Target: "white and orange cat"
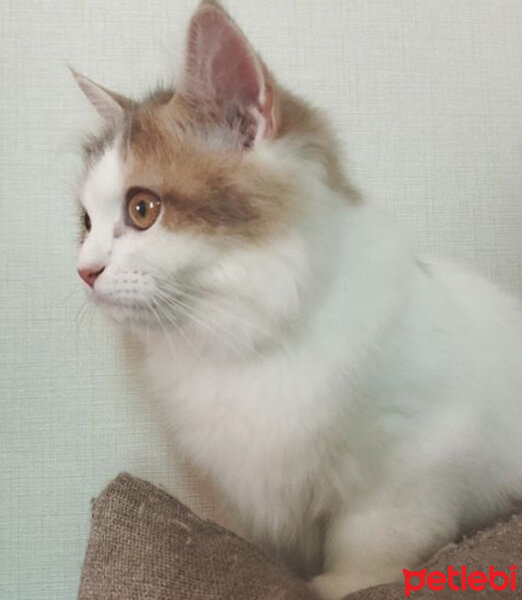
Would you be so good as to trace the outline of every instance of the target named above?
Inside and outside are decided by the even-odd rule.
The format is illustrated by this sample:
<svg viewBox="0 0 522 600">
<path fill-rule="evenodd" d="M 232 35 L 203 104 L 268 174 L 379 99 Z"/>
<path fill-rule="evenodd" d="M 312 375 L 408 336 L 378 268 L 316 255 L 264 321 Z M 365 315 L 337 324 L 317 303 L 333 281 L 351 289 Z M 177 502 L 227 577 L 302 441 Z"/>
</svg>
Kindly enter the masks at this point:
<svg viewBox="0 0 522 600">
<path fill-rule="evenodd" d="M 353 190 L 343 171 L 332 132 L 321 116 L 278 84 L 233 21 L 215 1 L 202 2 L 190 22 L 185 68 L 176 89 L 158 91 L 139 103 L 131 101 L 75 74 L 79 85 L 106 122 L 104 132 L 85 146 L 86 168 L 80 194 L 85 226 L 78 258 L 78 269 L 94 302 L 145 344 L 147 376 L 161 397 L 177 441 L 194 465 L 214 481 L 251 539 L 307 577 L 323 598 L 338 598 L 359 588 L 401 579 L 403 568 L 414 568 L 439 547 L 510 508 L 522 494 L 522 317 L 517 302 L 476 276 L 444 262 L 417 259 L 396 229 Z"/>
</svg>

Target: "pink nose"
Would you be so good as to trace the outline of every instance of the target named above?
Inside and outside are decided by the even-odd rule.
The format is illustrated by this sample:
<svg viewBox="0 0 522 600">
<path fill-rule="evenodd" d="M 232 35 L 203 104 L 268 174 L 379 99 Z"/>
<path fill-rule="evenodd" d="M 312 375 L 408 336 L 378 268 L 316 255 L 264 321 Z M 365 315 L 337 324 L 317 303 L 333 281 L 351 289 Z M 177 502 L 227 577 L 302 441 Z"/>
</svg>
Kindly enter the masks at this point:
<svg viewBox="0 0 522 600">
<path fill-rule="evenodd" d="M 92 289 L 96 280 L 99 276 L 105 270 L 103 266 L 100 270 L 87 269 L 89 268 L 83 269 L 78 269 L 78 273 L 85 283 L 87 283 Z"/>
</svg>

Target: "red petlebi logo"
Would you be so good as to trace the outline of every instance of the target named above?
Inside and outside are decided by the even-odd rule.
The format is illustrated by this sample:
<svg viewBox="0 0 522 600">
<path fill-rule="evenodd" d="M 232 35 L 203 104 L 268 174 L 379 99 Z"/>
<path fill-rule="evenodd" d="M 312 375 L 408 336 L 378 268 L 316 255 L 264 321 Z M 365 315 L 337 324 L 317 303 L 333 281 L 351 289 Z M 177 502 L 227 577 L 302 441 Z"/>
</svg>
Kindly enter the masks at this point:
<svg viewBox="0 0 522 600">
<path fill-rule="evenodd" d="M 511 565 L 508 572 L 496 570 L 494 566 L 490 566 L 487 573 L 480 571 L 472 571 L 468 573 L 468 568 L 464 565 L 459 570 L 455 569 L 450 564 L 447 574 L 441 571 L 433 571 L 428 573 L 427 569 L 416 571 L 403 570 L 405 581 L 405 596 L 409 598 L 412 592 L 421 591 L 425 586 L 434 591 L 441 591 L 448 589 L 455 591 L 463 591 L 467 590 L 484 591 L 488 585 L 490 590 L 501 591 L 509 589 L 515 591 L 517 587 L 516 575 L 517 565 Z"/>
</svg>

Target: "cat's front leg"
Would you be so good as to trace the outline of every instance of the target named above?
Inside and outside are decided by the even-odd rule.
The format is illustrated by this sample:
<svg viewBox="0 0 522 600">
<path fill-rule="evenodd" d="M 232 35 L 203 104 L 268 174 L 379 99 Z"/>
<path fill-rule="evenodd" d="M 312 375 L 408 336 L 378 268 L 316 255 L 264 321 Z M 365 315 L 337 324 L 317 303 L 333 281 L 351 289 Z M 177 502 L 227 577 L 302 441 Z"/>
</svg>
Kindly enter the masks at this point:
<svg viewBox="0 0 522 600">
<path fill-rule="evenodd" d="M 387 577 L 384 571 L 367 573 L 360 571 L 347 569 L 344 573 L 325 573 L 314 578 L 311 583 L 311 587 L 319 596 L 322 600 L 340 600 L 352 593 L 376 585 L 393 582 L 399 579 L 396 570 L 391 570 Z"/>
<path fill-rule="evenodd" d="M 356 513 L 349 513 L 333 521 L 327 533 L 325 549 L 325 571 L 311 581 L 311 587 L 325 600 L 338 600 L 357 590 L 400 580 L 403 575 L 403 569 L 412 569 L 416 567 L 435 550 L 455 538 L 457 529 L 455 519 L 435 508 L 431 511 L 419 512 L 413 505 L 403 509 L 393 508 L 369 508 Z"/>
</svg>

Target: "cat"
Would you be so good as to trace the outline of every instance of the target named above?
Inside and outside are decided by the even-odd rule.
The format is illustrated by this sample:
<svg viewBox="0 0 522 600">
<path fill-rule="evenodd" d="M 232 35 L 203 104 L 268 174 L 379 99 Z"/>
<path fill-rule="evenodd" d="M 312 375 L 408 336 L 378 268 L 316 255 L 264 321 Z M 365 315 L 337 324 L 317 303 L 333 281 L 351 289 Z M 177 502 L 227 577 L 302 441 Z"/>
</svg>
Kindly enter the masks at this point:
<svg viewBox="0 0 522 600">
<path fill-rule="evenodd" d="M 160 89 L 137 103 L 74 73 L 78 84 L 105 121 L 104 130 L 85 145 L 85 171 L 79 195 L 83 220 L 77 269 L 93 302 L 145 346 L 144 372 L 161 400 L 176 441 L 199 471 L 211 478 L 238 518 L 245 535 L 305 577 L 322 598 L 334 600 L 361 588 L 401 579 L 403 568 L 413 569 L 438 548 L 511 508 L 522 492 L 522 318 L 518 303 L 479 277 L 444 261 L 418 258 L 398 230 L 357 191 L 345 174 L 333 132 L 321 114 L 281 87 L 224 8 L 207 0 L 196 9 L 189 26 L 185 65 L 177 89 Z"/>
</svg>

